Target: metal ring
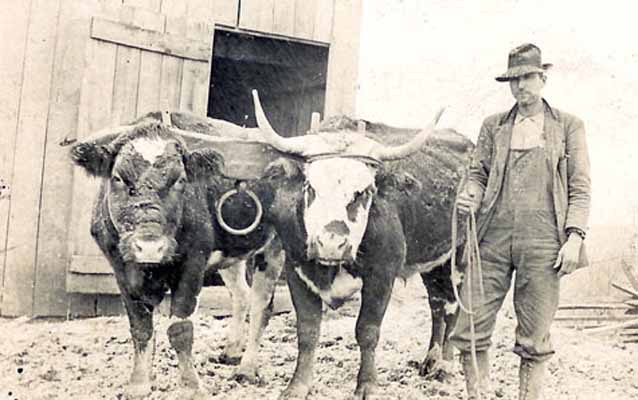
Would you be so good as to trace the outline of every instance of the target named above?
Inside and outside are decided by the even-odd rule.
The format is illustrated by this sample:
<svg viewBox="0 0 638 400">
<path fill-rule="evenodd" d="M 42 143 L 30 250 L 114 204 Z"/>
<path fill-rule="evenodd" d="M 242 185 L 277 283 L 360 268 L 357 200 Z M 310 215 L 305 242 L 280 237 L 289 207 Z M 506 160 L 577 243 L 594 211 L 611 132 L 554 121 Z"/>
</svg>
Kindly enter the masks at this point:
<svg viewBox="0 0 638 400">
<path fill-rule="evenodd" d="M 238 189 L 231 189 L 223 194 L 219 200 L 216 207 L 216 216 L 220 225 L 225 231 L 234 235 L 246 235 L 254 231 L 258 226 L 263 215 L 263 210 L 261 202 L 255 193 L 248 189 L 240 190 L 246 193 L 253 201 L 256 207 L 257 213 L 253 222 L 248 227 L 240 229 L 237 229 L 230 226 L 224 221 L 222 214 L 222 206 L 230 197 L 240 192 Z"/>
</svg>

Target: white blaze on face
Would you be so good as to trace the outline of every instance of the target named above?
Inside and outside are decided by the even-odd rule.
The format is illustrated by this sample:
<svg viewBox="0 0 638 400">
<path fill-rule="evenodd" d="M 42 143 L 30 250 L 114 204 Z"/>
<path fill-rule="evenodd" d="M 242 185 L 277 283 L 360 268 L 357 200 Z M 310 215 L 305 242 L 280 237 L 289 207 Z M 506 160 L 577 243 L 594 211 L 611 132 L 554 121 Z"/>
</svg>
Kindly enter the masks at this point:
<svg viewBox="0 0 638 400">
<path fill-rule="evenodd" d="M 304 222 L 308 238 L 308 246 L 311 258 L 318 258 L 320 262 L 329 263 L 336 263 L 342 261 L 353 261 L 366 229 L 371 202 L 376 191 L 375 180 L 376 170 L 362 161 L 345 158 L 331 158 L 314 161 L 306 165 L 306 185 L 304 189 L 304 199 L 305 203 Z"/>
<path fill-rule="evenodd" d="M 160 138 L 149 138 L 143 137 L 135 140 L 130 143 L 136 151 L 146 160 L 152 165 L 160 155 L 164 153 L 167 143 L 166 141 Z"/>
</svg>

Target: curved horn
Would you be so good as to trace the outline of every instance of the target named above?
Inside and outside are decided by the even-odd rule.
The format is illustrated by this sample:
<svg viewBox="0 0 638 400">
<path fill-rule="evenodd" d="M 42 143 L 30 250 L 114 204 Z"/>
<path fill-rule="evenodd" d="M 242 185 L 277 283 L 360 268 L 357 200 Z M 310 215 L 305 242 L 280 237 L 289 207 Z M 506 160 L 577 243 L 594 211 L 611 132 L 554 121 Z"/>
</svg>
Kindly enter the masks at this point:
<svg viewBox="0 0 638 400">
<path fill-rule="evenodd" d="M 67 146 L 76 142 L 81 143 L 94 143 L 103 145 L 109 143 L 121 134 L 127 132 L 132 131 L 136 127 L 133 125 L 121 125 L 123 126 L 110 127 L 104 128 L 78 140 L 77 138 L 64 138 L 60 143 L 61 146 Z"/>
<path fill-rule="evenodd" d="M 265 114 L 261 104 L 257 90 L 252 89 L 252 94 L 254 102 L 256 118 L 258 126 L 266 142 L 278 150 L 285 153 L 299 154 L 299 155 L 303 154 L 306 148 L 301 138 L 285 138 L 279 135 L 271 126 Z"/>
<path fill-rule="evenodd" d="M 396 146 L 380 146 L 376 153 L 376 157 L 382 161 L 389 160 L 397 160 L 408 156 L 420 150 L 429 136 L 433 131 L 445 108 L 441 108 L 437 113 L 433 121 L 424 129 L 417 133 L 417 135 L 408 142 L 402 145 Z"/>
</svg>

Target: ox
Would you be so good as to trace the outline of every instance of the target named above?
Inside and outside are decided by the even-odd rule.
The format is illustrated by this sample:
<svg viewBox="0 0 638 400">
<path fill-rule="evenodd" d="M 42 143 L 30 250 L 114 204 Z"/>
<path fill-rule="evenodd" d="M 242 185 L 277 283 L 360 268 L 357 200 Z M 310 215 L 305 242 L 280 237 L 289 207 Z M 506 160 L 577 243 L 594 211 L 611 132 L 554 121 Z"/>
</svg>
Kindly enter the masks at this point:
<svg viewBox="0 0 638 400">
<path fill-rule="evenodd" d="M 300 158 L 301 162 L 288 159 L 276 160 L 254 189 L 265 197 L 274 194 L 264 220 L 274 225 L 282 238 L 287 259 L 286 276 L 297 317 L 298 355 L 294 375 L 282 395 L 281 399 L 304 399 L 311 390 L 315 349 L 319 338 L 323 303 L 335 309 L 356 292 L 361 292 L 361 304 L 355 331 L 361 355 L 354 398 L 369 399 L 377 392 L 375 354 L 381 325 L 395 279 L 419 272 L 430 293 L 429 299 L 433 312 L 433 329 L 429 352 L 421 367 L 424 373 L 442 353 L 449 360 L 453 350 L 445 340 L 454 322 L 455 308 L 450 272 L 451 218 L 456 189 L 472 145 L 466 138 L 456 137 L 456 146 L 434 146 L 433 152 L 423 147 L 438 120 L 440 112 L 431 125 L 404 144 L 387 146 L 358 133 L 341 129 L 285 139 L 274 131 L 263 111 L 257 93 L 253 92 L 257 121 L 266 141 L 281 152 Z M 439 151 L 447 152 L 438 163 L 431 163 Z M 439 170 L 431 170 L 432 165 L 438 165 Z"/>
<path fill-rule="evenodd" d="M 250 307 L 251 321 L 247 347 L 238 374 L 247 378 L 256 377 L 256 359 L 259 339 L 268 319 L 268 309 L 277 280 L 283 267 L 283 251 L 273 228 L 263 225 L 241 237 L 236 237 L 223 231 L 214 217 L 215 205 L 221 194 L 233 185 L 232 180 L 221 177 L 223 158 L 209 146 L 189 150 L 188 143 L 207 141 L 206 135 L 187 132 L 161 123 L 161 113 L 150 113 L 133 124 L 96 133 L 73 147 L 71 153 L 73 161 L 93 176 L 104 178 L 97 197 L 91 221 L 91 234 L 112 266 L 128 316 L 134 347 L 134 364 L 127 390 L 128 398 L 143 398 L 151 392 L 152 364 L 155 342 L 152 312 L 169 290 L 171 297 L 170 309 L 171 321 L 167 331 L 170 344 L 177 354 L 182 384 L 193 392 L 193 398 L 205 397 L 192 361 L 193 323 L 189 318 L 196 309 L 198 296 L 205 278 L 210 276 L 211 269 L 218 271 L 233 296 L 233 315 L 222 360 L 238 361 L 246 343 L 243 325 Z M 247 211 L 234 209 L 227 219 L 232 223 L 245 219 Z M 249 295 L 246 275 L 251 275 L 254 289 Z M 182 114 L 174 113 L 173 118 L 185 118 Z M 253 268 L 247 273 L 247 264 Z"/>
</svg>

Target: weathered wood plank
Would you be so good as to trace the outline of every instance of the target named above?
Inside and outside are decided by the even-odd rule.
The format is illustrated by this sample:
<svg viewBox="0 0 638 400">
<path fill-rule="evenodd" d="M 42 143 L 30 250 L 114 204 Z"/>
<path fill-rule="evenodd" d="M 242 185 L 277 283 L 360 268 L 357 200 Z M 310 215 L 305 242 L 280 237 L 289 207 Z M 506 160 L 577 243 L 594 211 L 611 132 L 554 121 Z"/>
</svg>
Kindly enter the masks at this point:
<svg viewBox="0 0 638 400">
<path fill-rule="evenodd" d="M 43 160 L 54 54 L 56 28 L 60 1 L 33 0 L 31 4 L 31 10 L 24 62 L 24 79 L 20 99 L 20 110 L 18 122 L 18 133 L 15 146 L 15 164 L 12 181 L 12 200 L 8 233 L 4 288 L 2 310 L 4 315 L 24 315 L 33 313 L 33 292 L 35 280 L 35 265 Z"/>
<path fill-rule="evenodd" d="M 208 56 L 209 43 L 202 41 L 188 39 L 180 35 L 164 34 L 152 30 L 144 29 L 115 21 L 99 18 L 94 18 L 91 31 L 91 37 L 101 40 L 122 45 L 165 54 L 171 54 L 180 57 L 200 61 L 206 61 Z"/>
<path fill-rule="evenodd" d="M 324 113 L 324 118 L 340 114 L 347 115 L 354 115 L 356 110 L 356 99 L 358 82 L 359 52 L 361 25 L 362 0 L 342 0 L 334 2 L 334 12 L 332 32 L 333 40 L 330 47 L 326 94 L 326 109 Z"/>
<path fill-rule="evenodd" d="M 86 35 L 85 71 L 82 81 L 76 136 L 80 139 L 97 130 L 115 123 L 112 113 L 112 98 L 115 69 L 116 49 L 116 44 L 95 40 Z M 70 223 L 71 231 L 69 245 L 69 254 L 102 255 L 89 233 L 91 216 L 94 200 L 97 193 L 100 181 L 94 178 L 89 178 L 85 172 L 76 168 L 73 172 L 73 192 L 71 205 L 72 211 Z M 69 299 L 67 313 L 70 315 L 88 317 L 96 315 L 97 294 L 81 295 L 67 290 Z M 119 18 L 122 11 L 122 0 L 99 0 L 99 9 L 96 15 L 100 17 L 115 20 Z"/>
<path fill-rule="evenodd" d="M 67 278 L 66 286 L 68 292 L 72 293 L 91 294 L 119 294 L 119 290 L 114 275 L 110 274 L 105 275 L 93 274 L 89 274 L 69 273 L 66 278 Z"/>
<path fill-rule="evenodd" d="M 112 109 L 112 113 L 116 123 L 125 123 L 134 119 L 136 115 L 140 69 L 141 50 L 138 48 L 130 47 L 126 45 L 118 45 L 116 49 L 116 58 Z M 132 7 L 121 7 L 120 21 L 128 26 L 133 23 L 134 16 L 136 9 Z"/>
<path fill-rule="evenodd" d="M 101 255 L 72 255 L 69 263 L 68 270 L 69 272 L 85 274 L 112 274 L 113 272 L 111 265 L 106 258 Z"/>
<path fill-rule="evenodd" d="M 560 304 L 558 308 L 560 310 L 607 310 L 626 309 L 630 309 L 633 307 L 629 304 L 617 303 L 595 303 L 591 304 Z"/>
<path fill-rule="evenodd" d="M 154 52 L 146 51 L 142 51 L 140 57 L 140 67 L 138 91 L 137 110 L 136 115 L 139 116 L 151 111 L 160 109 L 160 97 L 159 97 L 161 78 L 162 58 L 161 54 Z M 163 32 L 165 24 L 165 16 L 162 14 L 137 12 L 134 18 L 134 24 L 146 29 Z"/>
<path fill-rule="evenodd" d="M 87 42 L 85 57 L 86 70 L 82 80 L 78 118 L 77 137 L 80 139 L 99 129 L 112 124 L 113 89 L 115 70 L 116 44 L 95 40 L 87 37 Z M 82 170 L 75 168 L 73 172 L 73 195 L 71 205 L 72 211 L 70 225 L 72 230 L 70 244 L 70 255 L 95 256 L 100 256 L 101 252 L 90 235 L 90 223 L 91 215 L 100 180 L 89 176 Z"/>
<path fill-rule="evenodd" d="M 138 8 L 144 10 L 149 10 L 155 12 L 159 12 L 161 5 L 161 0 L 122 0 L 122 2 L 125 6 L 129 6 Z"/>
<path fill-rule="evenodd" d="M 638 298 L 638 292 L 623 286 L 613 282 L 612 281 L 611 286 L 635 298 Z"/>
<path fill-rule="evenodd" d="M 178 57 L 162 55 L 162 63 L 160 91 L 160 107 L 163 109 L 179 109 L 183 64 L 184 60 Z M 187 12 L 186 3 L 181 0 L 163 0 L 162 5 L 162 13 L 166 14 L 165 32 L 171 34 L 182 36 L 186 36 L 186 14 Z"/>
<path fill-rule="evenodd" d="M 121 315 L 125 313 L 125 309 L 120 295 L 102 295 L 98 297 L 96 307 L 96 312 L 98 316 L 114 316 Z"/>
<path fill-rule="evenodd" d="M 241 28 L 265 32 L 273 32 L 274 14 L 274 0 L 242 0 L 239 25 Z"/>
<path fill-rule="evenodd" d="M 334 11 L 334 4 L 335 0 L 314 0 L 318 2 L 314 25 L 313 39 L 319 41 L 330 43 L 332 40 L 332 31 Z"/>
<path fill-rule="evenodd" d="M 288 36 L 292 36 L 295 28 L 295 0 L 275 0 L 274 7 L 274 16 L 272 33 L 275 33 Z"/>
<path fill-rule="evenodd" d="M 594 334 L 607 332 L 631 327 L 638 326 L 638 318 L 635 318 L 622 322 L 601 327 L 589 329 L 583 331 L 590 334 Z"/>
<path fill-rule="evenodd" d="M 210 24 L 214 23 L 213 14 L 213 8 L 210 0 L 188 0 L 187 8 L 187 12 L 186 14 L 189 20 L 194 21 L 201 23 Z"/>
<path fill-rule="evenodd" d="M 71 319 L 81 317 L 93 317 L 97 315 L 96 313 L 97 297 L 92 294 L 84 294 L 74 293 L 69 295 L 69 302 L 68 307 L 67 318 Z"/>
<path fill-rule="evenodd" d="M 238 26 L 238 14 L 239 0 L 212 0 L 210 1 L 212 8 L 212 21 L 217 24 L 222 24 L 234 27 Z"/>
<path fill-rule="evenodd" d="M 209 57 L 208 62 L 201 62 L 190 60 L 185 60 L 183 66 L 180 99 L 180 109 L 191 111 L 197 114 L 206 116 L 208 108 L 208 100 L 210 81 L 210 74 L 212 59 L 212 52 L 214 29 L 214 25 L 212 24 L 189 19 L 187 26 L 187 36 L 204 40 L 209 39 Z"/>
<path fill-rule="evenodd" d="M 306 39 L 313 39 L 314 35 L 314 27 L 318 5 L 316 0 L 296 0 L 295 9 L 295 22 L 293 36 Z"/>
<path fill-rule="evenodd" d="M 84 72 L 84 60 L 91 16 L 95 10 L 95 3 L 82 0 L 62 0 L 58 27 L 46 142 L 40 212 L 40 219 L 36 260 L 36 275 L 33 314 L 37 316 L 65 316 L 67 309 L 67 299 L 65 287 L 65 274 L 69 255 L 67 241 L 69 234 L 70 207 L 60 207 L 72 202 L 72 165 L 69 161 L 67 148 L 57 146 L 61 139 L 77 129 L 81 85 Z"/>
<path fill-rule="evenodd" d="M 12 174 L 14 166 L 15 144 L 17 136 L 18 117 L 20 106 L 20 94 L 23 82 L 22 78 L 23 64 L 25 52 L 29 18 L 29 3 L 12 1 L 6 3 L 0 16 L 0 37 L 4 38 L 0 43 L 0 82 L 3 82 L 3 88 L 0 92 L 0 141 L 0 177 L 7 186 L 12 187 Z M 8 227 L 11 197 L 0 199 L 0 271 L 4 277 Z M 4 314 L 2 307 L 0 303 L 0 312 Z"/>
</svg>

